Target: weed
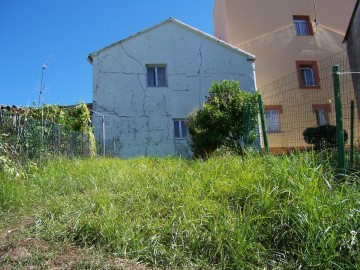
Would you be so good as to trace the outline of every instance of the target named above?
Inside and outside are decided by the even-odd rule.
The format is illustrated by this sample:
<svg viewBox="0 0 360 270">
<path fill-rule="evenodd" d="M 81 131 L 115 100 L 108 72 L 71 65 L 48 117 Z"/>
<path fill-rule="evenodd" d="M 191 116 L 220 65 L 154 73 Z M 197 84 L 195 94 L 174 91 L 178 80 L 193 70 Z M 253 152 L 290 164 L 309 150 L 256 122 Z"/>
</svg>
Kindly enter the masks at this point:
<svg viewBox="0 0 360 270">
<path fill-rule="evenodd" d="M 357 176 L 353 174 L 340 182 L 335 179 L 331 163 L 311 152 L 277 157 L 272 156 L 248 155 L 244 157 L 226 156 L 216 156 L 205 161 L 197 160 L 191 161 L 174 158 L 137 158 L 129 160 L 107 159 L 62 159 L 47 163 L 44 167 L 32 173 L 33 177 L 15 182 L 1 177 L 0 192 L 5 195 L 1 202 L 2 211 L 12 212 L 16 210 L 32 208 L 36 216 L 31 228 L 32 234 L 38 235 L 48 242 L 69 242 L 85 248 L 95 248 L 119 258 L 135 260 L 146 264 L 170 267 L 201 269 L 292 269 L 296 268 L 357 269 L 360 265 L 358 236 L 360 232 L 359 221 L 360 195 Z M 87 262 L 78 262 L 78 268 L 85 267 Z M 321 165 L 316 161 L 320 158 L 324 161 Z"/>
</svg>

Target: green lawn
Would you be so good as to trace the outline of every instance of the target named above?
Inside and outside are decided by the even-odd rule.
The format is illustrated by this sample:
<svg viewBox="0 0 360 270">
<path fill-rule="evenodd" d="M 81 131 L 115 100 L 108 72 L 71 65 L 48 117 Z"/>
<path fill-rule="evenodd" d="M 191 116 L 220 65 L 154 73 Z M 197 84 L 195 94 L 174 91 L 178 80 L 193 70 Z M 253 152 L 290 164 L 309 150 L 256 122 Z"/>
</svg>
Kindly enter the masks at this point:
<svg viewBox="0 0 360 270">
<path fill-rule="evenodd" d="M 56 159 L 38 168 L 33 167 L 18 175 L 12 174 L 0 174 L 0 228 L 3 239 L 16 224 L 23 224 L 21 233 L 12 238 L 15 244 L 22 237 L 36 239 L 52 251 L 43 257 L 31 254 L 26 259 L 15 261 L 20 268 L 30 264 L 47 270 L 47 262 L 61 253 L 58 247 L 64 245 L 70 246 L 88 254 L 70 269 L 137 269 L 133 265 L 127 268 L 123 265 L 110 264 L 107 268 L 95 267 L 111 260 L 129 260 L 152 266 L 183 269 L 360 269 L 359 241 L 360 229 L 360 199 L 359 180 L 355 175 L 336 180 L 331 166 L 325 162 L 320 166 L 313 154 L 306 153 L 289 156 L 278 156 L 215 157 L 205 161 L 192 161 L 175 158 L 139 158 L 127 160 L 111 159 Z M 0 268 L 13 263 L 7 249 L 2 248 L 0 235 Z M 92 260 L 92 255 L 102 259 Z M 82 265 L 96 265 L 92 268 Z"/>
</svg>

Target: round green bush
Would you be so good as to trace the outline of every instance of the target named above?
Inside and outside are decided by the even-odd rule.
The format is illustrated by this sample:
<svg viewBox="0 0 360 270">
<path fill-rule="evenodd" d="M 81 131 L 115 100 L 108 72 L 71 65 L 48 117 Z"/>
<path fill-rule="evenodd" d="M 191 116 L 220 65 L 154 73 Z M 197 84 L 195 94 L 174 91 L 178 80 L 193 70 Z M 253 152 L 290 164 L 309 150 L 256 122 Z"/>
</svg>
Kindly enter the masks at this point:
<svg viewBox="0 0 360 270">
<path fill-rule="evenodd" d="M 337 145 L 337 143 L 336 126 L 330 125 L 322 125 L 324 126 L 315 127 L 311 127 L 307 128 L 303 133 L 303 136 L 306 143 L 314 145 L 314 149 L 318 149 L 335 148 Z M 347 132 L 344 129 L 344 142 L 346 143 L 348 136 Z"/>
</svg>

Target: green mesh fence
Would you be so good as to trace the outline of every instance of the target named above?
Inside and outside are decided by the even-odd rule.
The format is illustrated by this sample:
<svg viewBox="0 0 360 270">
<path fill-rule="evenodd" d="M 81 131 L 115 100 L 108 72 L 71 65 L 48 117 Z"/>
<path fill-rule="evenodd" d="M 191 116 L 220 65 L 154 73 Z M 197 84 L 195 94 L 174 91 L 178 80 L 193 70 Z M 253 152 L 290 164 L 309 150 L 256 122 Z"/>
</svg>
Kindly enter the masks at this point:
<svg viewBox="0 0 360 270">
<path fill-rule="evenodd" d="M 264 104 L 267 135 L 270 153 L 288 153 L 295 150 L 305 151 L 320 148 L 322 142 L 324 147 L 329 149 L 326 140 L 332 141 L 333 131 L 332 127 L 336 127 L 336 115 L 334 89 L 332 70 L 333 65 L 340 65 L 340 89 L 343 115 L 342 122 L 346 137 L 345 148 L 347 164 L 351 162 L 359 164 L 360 142 L 360 124 L 359 120 L 360 88 L 359 66 L 353 64 L 353 59 L 359 50 L 359 46 L 355 46 L 319 61 L 297 61 L 297 72 L 289 74 L 270 84 L 264 86 L 259 89 Z M 317 145 L 306 136 L 311 129 L 321 134 L 323 141 Z M 354 114 L 352 118 L 351 108 L 353 103 Z"/>
<path fill-rule="evenodd" d="M 52 155 L 79 156 L 85 156 L 89 155 L 89 147 L 90 143 L 89 136 L 81 132 L 75 132 L 65 127 L 46 120 L 41 120 L 30 118 L 19 110 L 7 111 L 9 110 L 0 110 L 0 154 L 14 160 L 23 162 L 27 160 L 39 160 L 44 159 Z"/>
</svg>

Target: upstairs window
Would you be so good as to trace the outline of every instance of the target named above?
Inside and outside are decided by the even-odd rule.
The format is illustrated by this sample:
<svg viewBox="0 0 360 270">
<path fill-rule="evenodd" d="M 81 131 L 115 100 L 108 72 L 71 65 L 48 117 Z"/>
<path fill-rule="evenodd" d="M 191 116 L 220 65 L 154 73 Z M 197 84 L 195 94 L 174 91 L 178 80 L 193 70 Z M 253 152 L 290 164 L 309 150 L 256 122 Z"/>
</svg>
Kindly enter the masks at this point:
<svg viewBox="0 0 360 270">
<path fill-rule="evenodd" d="M 174 121 L 173 119 L 174 127 L 174 135 L 175 139 L 186 139 L 188 135 L 186 124 L 184 119 L 175 119 Z"/>
<path fill-rule="evenodd" d="M 166 87 L 167 85 L 166 66 L 167 65 L 146 65 L 147 69 L 147 86 L 150 87 Z"/>
<path fill-rule="evenodd" d="M 295 24 L 296 35 L 300 36 L 304 36 L 313 35 L 313 31 L 309 16 L 304 16 L 294 15 L 293 18 L 294 26 Z"/>
<path fill-rule="evenodd" d="M 298 75 L 299 84 L 300 88 L 320 88 L 320 81 L 318 68 L 317 63 L 316 61 L 296 61 L 296 63 Z"/>
</svg>

